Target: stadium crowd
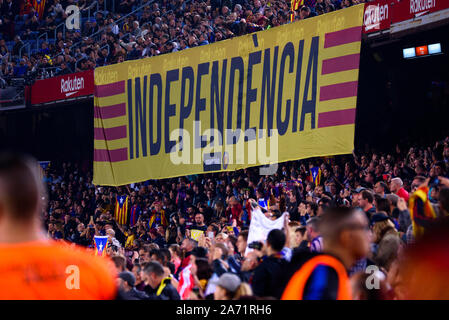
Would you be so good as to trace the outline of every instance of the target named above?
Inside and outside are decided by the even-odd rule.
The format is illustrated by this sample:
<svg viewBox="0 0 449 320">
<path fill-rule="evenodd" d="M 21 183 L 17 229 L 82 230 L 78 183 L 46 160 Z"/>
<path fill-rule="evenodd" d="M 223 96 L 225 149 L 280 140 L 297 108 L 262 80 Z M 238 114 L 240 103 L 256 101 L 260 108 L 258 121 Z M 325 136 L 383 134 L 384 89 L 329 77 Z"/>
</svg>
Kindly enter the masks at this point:
<svg viewBox="0 0 449 320">
<path fill-rule="evenodd" d="M 375 152 L 281 163 L 275 175 L 261 176 L 257 168 L 137 183 L 119 187 L 100 187 L 92 184 L 91 164 L 53 163 L 44 170 L 48 206 L 41 212 L 48 238 L 75 244 L 96 250 L 95 236 L 108 236 L 106 253 L 115 264 L 121 299 L 210 299 L 223 300 L 257 298 L 294 299 L 371 299 L 448 298 L 447 281 L 448 259 L 447 238 L 436 238 L 430 246 L 414 247 L 440 225 L 445 226 L 444 218 L 449 215 L 449 137 L 429 147 L 419 146 L 404 150 L 399 146 L 390 153 Z M 290 2 L 283 0 L 225 0 L 191 1 L 173 0 L 151 1 L 121 0 L 114 3 L 114 13 L 109 0 L 47 0 L 42 11 L 33 7 L 31 1 L 0 0 L 0 88 L 15 77 L 47 77 L 91 69 L 101 66 L 178 51 L 270 28 L 350 6 L 364 1 L 352 0 L 305 0 Z M 66 6 L 77 4 L 84 16 L 99 7 L 77 30 L 59 30 L 58 26 L 67 18 Z M 251 241 L 249 229 L 255 215 L 261 215 L 280 227 L 271 229 L 264 241 Z M 30 55 L 23 49 L 26 42 L 40 45 Z M 304 280 L 295 273 L 308 268 L 310 272 Z M 372 290 L 366 284 L 374 279 L 380 285 Z M 423 296 L 422 283 L 431 289 Z M 142 3 L 148 5 L 131 15 Z M 410 248 L 413 263 L 408 262 Z M 343 284 L 351 284 L 350 290 Z"/>
<path fill-rule="evenodd" d="M 3 86 L 13 78 L 28 76 L 31 79 L 44 78 L 92 69 L 110 64 L 173 52 L 211 43 L 289 23 L 293 20 L 300 20 L 357 4 L 365 1 L 353 0 L 295 0 L 291 3 L 285 0 L 210 0 L 206 1 L 182 0 L 144 1 L 128 0 L 117 1 L 113 4 L 111 0 L 46 0 L 43 10 L 37 10 L 33 5 L 33 1 L 0 0 L 0 81 Z M 79 29 L 67 29 L 60 26 L 68 16 L 65 11 L 68 5 L 78 5 L 83 18 Z M 26 45 L 29 41 L 30 46 L 39 46 L 28 53 Z"/>
<path fill-rule="evenodd" d="M 280 164 L 276 173 L 270 176 L 260 176 L 257 168 L 136 183 L 120 187 L 99 187 L 92 184 L 92 174 L 89 167 L 70 163 L 52 164 L 45 169 L 44 179 L 48 189 L 48 207 L 42 212 L 49 238 L 73 243 L 95 249 L 94 236 L 108 236 L 107 254 L 115 263 L 123 299 L 195 299 L 298 298 L 293 275 L 304 263 L 325 253 L 338 259 L 345 267 L 341 274 L 337 267 L 317 268 L 306 283 L 301 299 L 327 299 L 348 298 L 340 288 L 348 275 L 352 286 L 350 299 L 390 299 L 447 297 L 447 269 L 438 275 L 429 271 L 433 260 L 439 267 L 446 266 L 448 241 L 434 240 L 430 247 L 421 247 L 414 257 L 413 272 L 424 271 L 408 282 L 404 253 L 431 229 L 443 223 L 449 211 L 449 137 L 430 147 L 413 147 L 404 151 L 398 146 L 389 153 L 358 154 L 289 162 Z M 250 242 L 248 229 L 253 215 L 262 213 L 273 222 L 281 220 L 281 228 L 272 229 L 263 242 Z M 366 284 L 371 274 L 365 270 L 373 270 L 372 276 L 381 284 L 372 291 Z M 435 289 L 430 296 L 423 296 L 422 283 Z M 405 283 L 415 283 L 416 291 L 404 289 Z M 122 213 L 126 214 L 125 224 L 116 223 Z M 419 267 L 424 260 L 426 268 Z"/>
</svg>

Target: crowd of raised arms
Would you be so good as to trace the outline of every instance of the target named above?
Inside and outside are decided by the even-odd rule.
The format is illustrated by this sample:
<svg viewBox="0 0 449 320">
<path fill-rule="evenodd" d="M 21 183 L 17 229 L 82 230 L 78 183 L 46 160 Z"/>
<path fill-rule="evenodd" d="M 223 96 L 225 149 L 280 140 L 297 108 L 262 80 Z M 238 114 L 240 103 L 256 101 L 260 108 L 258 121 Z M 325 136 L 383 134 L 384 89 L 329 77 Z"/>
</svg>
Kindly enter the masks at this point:
<svg viewBox="0 0 449 320">
<path fill-rule="evenodd" d="M 293 273 L 302 262 L 321 253 L 327 253 L 337 257 L 346 268 L 353 285 L 353 299 L 398 299 L 409 297 L 403 287 L 407 281 L 405 269 L 401 264 L 404 251 L 426 232 L 440 223 L 449 213 L 449 137 L 429 147 L 416 146 L 404 151 L 398 147 L 389 153 L 356 154 L 281 163 L 273 176 L 261 176 L 257 168 L 160 180 L 151 180 L 119 187 L 100 187 L 92 184 L 92 173 L 90 167 L 71 163 L 52 163 L 45 171 L 44 177 L 48 190 L 48 207 L 42 212 L 49 237 L 95 249 L 94 236 L 108 236 L 107 254 L 115 262 L 124 299 L 236 299 L 248 297 L 269 298 L 281 298 L 287 291 L 286 286 Z M 337 275 L 324 268 L 325 275 L 307 281 L 303 298 L 318 299 L 335 299 L 340 293 L 332 282 L 338 283 Z M 270 231 L 264 241 L 251 242 L 248 238 L 251 221 L 254 214 L 262 214 L 273 222 L 281 220 L 279 227 Z M 367 269 L 371 266 L 377 268 L 374 275 L 381 285 L 374 293 L 366 289 Z M 432 244 L 432 251 L 423 248 L 421 252 L 437 252 L 438 244 Z M 118 223 L 117 216 L 126 212 L 126 218 Z M 428 214 L 429 206 L 433 208 L 434 216 Z M 415 196 L 424 191 L 424 196 Z"/>
<path fill-rule="evenodd" d="M 194 0 L 96 0 L 47 0 L 41 13 L 32 6 L 32 1 L 0 0 L 0 85 L 5 86 L 12 78 L 25 77 L 32 79 L 39 79 L 93 69 L 101 66 L 173 52 L 207 44 L 245 34 L 268 29 L 296 20 L 300 20 L 357 4 L 364 0 L 294 0 L 293 5 L 287 0 L 213 0 L 202 1 Z M 79 29 L 71 30 L 60 26 L 68 16 L 64 10 L 70 5 L 77 5 L 83 18 Z"/>
</svg>

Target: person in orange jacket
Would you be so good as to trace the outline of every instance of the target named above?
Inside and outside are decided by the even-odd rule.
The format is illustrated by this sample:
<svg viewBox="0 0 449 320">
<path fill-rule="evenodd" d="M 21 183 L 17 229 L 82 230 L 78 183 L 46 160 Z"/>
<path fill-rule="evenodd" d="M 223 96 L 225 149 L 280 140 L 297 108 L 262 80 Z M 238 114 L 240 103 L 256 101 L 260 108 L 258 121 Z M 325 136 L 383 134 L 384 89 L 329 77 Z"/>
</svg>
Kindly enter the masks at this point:
<svg viewBox="0 0 449 320">
<path fill-rule="evenodd" d="M 0 299 L 40 300 L 53 299 L 59 300 L 112 299 L 117 296 L 116 272 L 111 261 L 107 258 L 97 256 L 81 247 L 69 245 L 61 241 L 55 241 L 47 238 L 39 215 L 42 211 L 45 194 L 37 162 L 30 158 L 20 155 L 8 153 L 0 154 Z"/>
<path fill-rule="evenodd" d="M 357 209 L 342 207 L 328 209 L 320 218 L 318 226 L 320 232 L 323 238 L 323 253 L 314 255 L 304 263 L 293 274 L 289 280 L 283 292 L 281 300 L 348 300 L 352 299 L 351 286 L 347 271 L 354 263 L 368 254 L 370 247 L 370 236 L 368 220 L 363 212 Z"/>
</svg>

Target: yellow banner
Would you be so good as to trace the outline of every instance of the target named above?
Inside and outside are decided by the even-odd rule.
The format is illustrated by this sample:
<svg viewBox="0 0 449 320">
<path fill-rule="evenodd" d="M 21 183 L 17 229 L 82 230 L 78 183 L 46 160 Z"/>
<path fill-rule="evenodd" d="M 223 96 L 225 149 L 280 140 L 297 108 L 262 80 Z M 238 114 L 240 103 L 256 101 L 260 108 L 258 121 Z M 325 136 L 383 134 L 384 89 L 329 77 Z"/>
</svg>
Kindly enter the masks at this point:
<svg viewBox="0 0 449 320">
<path fill-rule="evenodd" d="M 204 46 L 192 48 L 178 52 L 95 69 L 94 166 L 94 184 L 115 186 L 148 180 L 219 171 L 231 171 L 243 168 L 311 157 L 351 153 L 353 148 L 363 9 L 362 4 L 320 16 Z M 273 167 L 268 167 L 260 174 L 269 174 Z"/>
</svg>

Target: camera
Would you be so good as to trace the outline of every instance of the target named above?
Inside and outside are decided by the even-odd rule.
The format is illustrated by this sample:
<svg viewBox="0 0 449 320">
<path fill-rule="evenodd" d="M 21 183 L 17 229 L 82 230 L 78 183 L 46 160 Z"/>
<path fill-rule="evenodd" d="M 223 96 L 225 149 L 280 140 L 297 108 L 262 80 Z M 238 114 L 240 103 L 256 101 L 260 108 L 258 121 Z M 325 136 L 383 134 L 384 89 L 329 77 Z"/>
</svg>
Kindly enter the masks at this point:
<svg viewBox="0 0 449 320">
<path fill-rule="evenodd" d="M 248 248 L 253 249 L 261 251 L 263 247 L 263 243 L 259 241 L 255 241 L 251 243 L 248 246 Z"/>
</svg>

